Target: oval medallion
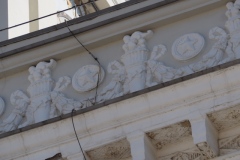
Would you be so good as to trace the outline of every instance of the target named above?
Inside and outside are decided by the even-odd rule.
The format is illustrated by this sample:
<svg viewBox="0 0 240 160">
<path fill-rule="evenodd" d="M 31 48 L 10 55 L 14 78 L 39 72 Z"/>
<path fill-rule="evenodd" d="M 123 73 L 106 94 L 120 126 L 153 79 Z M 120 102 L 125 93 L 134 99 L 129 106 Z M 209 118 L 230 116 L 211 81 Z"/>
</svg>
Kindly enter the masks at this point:
<svg viewBox="0 0 240 160">
<path fill-rule="evenodd" d="M 180 37 L 173 43 L 172 50 L 172 54 L 175 59 L 180 60 L 188 60 L 194 57 L 198 54 L 200 53 L 204 46 L 205 41 L 203 37 L 200 34 L 196 33 L 189 33 L 191 34 L 187 34 Z"/>
</svg>

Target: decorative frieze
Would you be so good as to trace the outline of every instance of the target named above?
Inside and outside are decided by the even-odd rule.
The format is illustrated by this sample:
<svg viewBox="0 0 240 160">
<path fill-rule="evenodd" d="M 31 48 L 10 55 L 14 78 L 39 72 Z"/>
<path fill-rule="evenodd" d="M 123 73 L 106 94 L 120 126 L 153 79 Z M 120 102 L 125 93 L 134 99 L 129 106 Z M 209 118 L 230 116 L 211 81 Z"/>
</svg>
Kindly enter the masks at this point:
<svg viewBox="0 0 240 160">
<path fill-rule="evenodd" d="M 205 160 L 208 158 L 206 157 L 195 147 L 196 148 L 186 150 L 186 151 L 177 152 L 168 156 L 162 157 L 161 156 L 161 160 Z"/>
<path fill-rule="evenodd" d="M 4 120 L 1 126 L 6 126 L 11 125 L 10 129 L 2 129 L 6 127 L 1 127 L 1 131 L 16 129 L 22 121 L 24 115 L 28 119 L 19 127 L 46 120 L 55 116 L 68 113 L 74 109 L 78 109 L 111 99 L 149 87 L 187 75 L 220 64 L 230 61 L 236 58 L 240 57 L 240 25 L 238 24 L 240 15 L 239 10 L 239 0 L 236 1 L 227 3 L 227 8 L 226 15 L 228 19 L 225 25 L 228 32 L 221 28 L 217 27 L 212 28 L 209 32 L 209 38 L 216 41 L 210 50 L 204 54 L 198 62 L 186 65 L 182 67 L 175 68 L 170 66 L 166 66 L 161 60 L 162 56 L 167 52 L 167 47 L 161 44 L 154 46 L 152 50 L 148 50 L 147 42 L 153 35 L 153 31 L 149 30 L 145 32 L 136 31 L 131 35 L 124 36 L 123 41 L 123 47 L 124 52 L 119 61 L 110 62 L 107 68 L 108 73 L 113 75 L 111 81 L 99 91 L 96 97 L 81 101 L 76 101 L 65 97 L 62 92 L 70 83 L 70 78 L 64 77 L 60 78 L 56 84 L 52 78 L 51 71 L 57 65 L 53 59 L 48 62 L 40 62 L 35 66 L 30 67 L 28 79 L 31 83 L 27 89 L 28 96 L 21 92 L 21 97 L 29 97 L 27 98 L 18 98 L 22 103 L 14 104 L 14 112 L 8 118 Z M 177 39 L 172 46 L 172 53 L 176 60 L 188 60 L 200 53 L 204 46 L 204 39 L 199 33 L 189 33 Z M 86 92 L 95 88 L 104 78 L 104 70 L 96 65 L 86 65 L 78 70 L 73 77 L 72 81 L 72 85 L 74 89 L 80 92 Z M 226 116 L 222 115 L 217 117 L 213 115 L 209 115 L 220 131 L 222 125 L 230 127 L 239 122 L 237 110 Z M 227 120 L 219 124 L 221 116 Z M 0 113 L 4 111 L 0 101 Z M 18 117 L 17 119 L 12 117 Z"/>
<path fill-rule="evenodd" d="M 220 155 L 223 155 L 231 153 L 236 151 L 240 151 L 240 135 L 236 135 L 238 136 L 227 137 L 229 138 L 220 139 L 219 142 Z"/>
<path fill-rule="evenodd" d="M 227 108 L 229 109 L 222 110 L 208 114 L 209 119 L 212 121 L 217 130 L 223 130 L 229 128 L 231 128 L 235 126 L 239 125 L 240 121 L 240 107 L 238 106 L 234 106 L 236 107 Z"/>
<path fill-rule="evenodd" d="M 125 139 L 123 139 L 116 142 L 111 143 L 100 147 L 89 151 L 87 151 L 87 154 L 91 160 L 115 160 L 113 159 L 119 160 L 123 160 L 131 157 L 131 151 L 129 142 Z"/>
<path fill-rule="evenodd" d="M 184 138 L 191 136 L 191 126 L 189 122 L 190 121 L 186 121 L 176 124 L 163 128 L 156 130 L 157 131 L 148 132 L 147 135 L 150 139 L 154 145 L 157 149 L 162 149 L 163 147 L 168 145 L 171 144 L 179 142 L 184 141 Z"/>
<path fill-rule="evenodd" d="M 5 119 L 3 121 L 0 126 L 0 132 L 5 132 L 9 131 L 29 125 L 35 123 L 46 120 L 53 117 L 71 112 L 73 109 L 77 110 L 86 106 L 88 104 L 83 101 L 83 103 L 70 99 L 66 98 L 61 92 L 65 90 L 67 86 L 71 83 L 71 79 L 67 76 L 59 78 L 57 84 L 51 77 L 51 73 L 52 69 L 56 66 L 56 61 L 51 58 L 50 62 L 39 62 L 35 67 L 33 66 L 28 69 L 30 74 L 28 77 L 30 84 L 27 90 L 29 95 L 29 97 L 21 91 L 18 90 L 13 93 L 10 98 L 11 103 L 14 107 L 12 113 Z M 22 122 L 24 117 L 26 117 L 26 121 Z"/>
<path fill-rule="evenodd" d="M 197 144 L 197 146 L 198 148 L 202 154 L 203 155 L 208 158 L 208 159 L 213 158 L 217 156 L 216 153 L 213 152 L 211 148 L 207 143 L 208 142 L 204 142 Z"/>
</svg>

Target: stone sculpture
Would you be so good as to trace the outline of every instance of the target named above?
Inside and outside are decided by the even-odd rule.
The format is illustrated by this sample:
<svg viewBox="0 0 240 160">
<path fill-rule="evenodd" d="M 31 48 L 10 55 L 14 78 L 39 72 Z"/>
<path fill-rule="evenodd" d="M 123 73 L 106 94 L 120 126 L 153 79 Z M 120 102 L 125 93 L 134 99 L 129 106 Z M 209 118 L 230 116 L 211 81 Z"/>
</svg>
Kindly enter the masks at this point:
<svg viewBox="0 0 240 160">
<path fill-rule="evenodd" d="M 159 61 L 160 57 L 165 54 L 166 50 L 167 50 L 165 46 L 163 45 L 159 45 L 154 47 L 150 57 L 148 61 L 147 62 L 147 73 L 146 82 L 146 86 L 149 87 L 156 85 L 159 83 L 168 81 L 179 77 L 185 74 L 186 70 L 187 72 L 186 68 L 177 69 L 170 67 L 165 66 L 162 62 Z M 155 82 L 152 82 L 153 79 L 155 79 Z"/>
<path fill-rule="evenodd" d="M 212 39 L 217 40 L 217 41 L 213 46 L 211 50 L 206 54 L 203 57 L 199 62 L 195 63 L 190 65 L 190 68 L 195 72 L 208 68 L 215 66 L 220 63 L 223 59 L 226 47 L 227 47 L 227 43 L 228 37 L 227 33 L 222 29 L 218 27 L 215 27 L 209 31 L 209 38 Z"/>
<path fill-rule="evenodd" d="M 240 1 L 238 0 L 236 0 L 234 3 L 232 2 L 227 3 L 226 7 L 227 7 L 226 15 L 228 19 L 226 23 L 225 22 L 225 26 L 229 32 L 230 36 L 229 44 L 230 43 L 232 43 L 233 50 L 236 54 L 236 58 L 240 58 L 240 31 L 239 33 L 240 29 Z"/>
<path fill-rule="evenodd" d="M 108 73 L 112 74 L 115 76 L 111 79 L 113 80 L 102 90 L 98 96 L 98 102 L 101 102 L 107 99 L 112 99 L 123 95 L 129 93 L 129 88 L 126 78 L 127 80 L 126 72 L 124 66 L 117 61 L 112 61 L 108 66 Z"/>
<path fill-rule="evenodd" d="M 146 40 L 152 36 L 153 32 L 150 30 L 144 33 L 139 31 L 135 32 L 130 36 L 124 36 L 123 40 L 124 42 L 123 49 L 125 52 L 125 54 L 121 56 L 121 62 L 117 61 L 114 61 L 108 64 L 108 73 L 113 74 L 114 76 L 109 84 L 105 87 L 102 90 L 98 96 L 97 101 L 100 102 L 121 96 L 125 94 L 134 92 L 157 84 L 163 82 L 188 74 L 192 73 L 192 70 L 188 66 L 177 69 L 170 67 L 165 66 L 162 62 L 159 61 L 162 55 L 164 55 L 166 51 L 166 47 L 160 44 L 154 47 L 151 53 L 151 55 L 147 47 L 147 42 Z"/>
<path fill-rule="evenodd" d="M 5 132 L 13 130 L 18 128 L 19 125 L 22 121 L 24 116 L 25 116 L 27 108 L 28 108 L 30 101 L 28 97 L 21 91 L 17 90 L 11 94 L 10 100 L 11 104 L 15 107 L 10 115 L 5 119 L 3 121 L 0 125 L 0 132 Z"/>
<path fill-rule="evenodd" d="M 180 60 L 188 60 L 194 57 L 198 54 L 200 53 L 200 52 L 203 48 L 205 42 L 203 37 L 200 34 L 196 33 L 191 33 L 184 35 L 180 37 L 173 43 L 172 50 L 172 54 L 175 59 Z"/>
<path fill-rule="evenodd" d="M 50 62 L 40 62 L 34 67 L 30 67 L 29 70 L 30 76 L 29 74 L 28 78 L 30 82 L 30 85 L 27 90 L 29 94 L 30 98 L 21 91 L 16 91 L 12 94 L 10 99 L 13 106 L 15 107 L 11 114 L 5 119 L 3 121 L 0 126 L 0 132 L 10 131 L 14 129 L 22 127 L 35 123 L 46 120 L 53 117 L 71 112 L 74 109 L 78 109 L 86 107 L 87 103 L 83 103 L 70 99 L 66 98 L 61 92 L 65 90 L 67 86 L 71 83 L 71 79 L 67 76 L 59 78 L 59 81 L 55 84 L 54 80 L 51 77 L 51 71 L 56 65 L 56 61 L 51 58 Z M 24 116 L 27 119 L 22 124 Z"/>
<path fill-rule="evenodd" d="M 128 81 L 130 90 L 130 92 L 134 92 L 145 88 L 146 79 L 145 81 L 146 73 L 146 67 L 145 63 L 148 59 L 149 50 L 147 48 L 146 43 L 146 39 L 151 37 L 154 33 L 150 30 L 149 30 L 145 33 L 137 31 L 135 32 L 130 36 L 124 36 L 123 40 L 124 42 L 123 48 L 125 52 L 125 54 L 121 56 L 121 60 L 124 65 L 125 68 L 127 68 L 126 71 Z"/>
<path fill-rule="evenodd" d="M 105 74 L 103 69 L 101 68 L 100 70 L 99 66 L 95 65 L 86 65 L 79 69 L 74 75 L 72 81 L 72 85 L 74 89 L 80 92 L 84 92 L 89 91 L 93 89 L 102 82 L 103 79 Z"/>
</svg>

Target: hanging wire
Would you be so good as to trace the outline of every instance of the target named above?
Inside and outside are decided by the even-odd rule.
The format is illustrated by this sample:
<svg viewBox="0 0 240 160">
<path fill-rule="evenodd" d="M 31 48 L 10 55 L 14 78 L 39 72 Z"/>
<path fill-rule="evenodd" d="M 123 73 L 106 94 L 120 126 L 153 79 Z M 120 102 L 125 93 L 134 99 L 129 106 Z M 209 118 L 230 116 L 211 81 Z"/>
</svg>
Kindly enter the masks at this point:
<svg viewBox="0 0 240 160">
<path fill-rule="evenodd" d="M 99 61 L 98 62 L 98 58 L 93 55 L 80 41 L 74 34 L 70 29 L 66 20 L 65 21 L 66 25 L 68 29 L 71 34 L 79 43 L 88 53 L 98 64 L 99 70 L 98 75 L 96 88 L 95 93 L 94 100 L 93 104 L 96 104 L 97 98 L 97 93 L 100 80 L 101 76 L 101 65 Z"/>
<path fill-rule="evenodd" d="M 74 109 L 73 109 L 71 113 L 72 124 L 74 129 L 75 135 L 76 137 L 80 148 L 84 158 L 84 160 L 86 160 L 86 158 L 84 152 L 80 143 L 80 141 L 77 135 L 74 123 L 73 117 L 73 113 L 77 111 Z"/>
<path fill-rule="evenodd" d="M 66 25 L 69 31 L 72 35 L 78 42 L 88 53 L 98 64 L 99 69 L 97 81 L 96 90 L 94 100 L 94 104 L 96 103 L 97 97 L 97 92 L 100 80 L 101 74 L 101 67 L 100 63 L 97 58 L 98 57 L 96 57 L 81 43 L 70 29 L 68 25 L 66 19 L 65 21 Z M 82 148 L 81 144 L 77 135 L 73 119 L 73 113 L 77 111 L 74 108 L 71 113 L 72 124 L 74 129 L 75 135 L 78 141 L 79 146 L 84 157 L 84 160 L 86 160 L 86 158 Z"/>
</svg>

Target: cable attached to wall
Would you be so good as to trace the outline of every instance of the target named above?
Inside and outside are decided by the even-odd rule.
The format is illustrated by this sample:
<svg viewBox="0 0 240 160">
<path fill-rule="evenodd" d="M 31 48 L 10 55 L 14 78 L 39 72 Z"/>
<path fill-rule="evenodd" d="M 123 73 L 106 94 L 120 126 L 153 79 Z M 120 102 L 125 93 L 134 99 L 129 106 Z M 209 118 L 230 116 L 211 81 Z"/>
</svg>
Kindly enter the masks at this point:
<svg viewBox="0 0 240 160">
<path fill-rule="evenodd" d="M 97 93 L 100 80 L 101 74 L 101 65 L 99 61 L 98 62 L 98 58 L 93 55 L 80 41 L 74 34 L 70 29 L 66 20 L 65 21 L 66 25 L 68 29 L 71 34 L 78 42 L 88 53 L 98 64 L 99 69 L 97 83 L 96 88 L 95 92 L 96 91 L 95 93 L 94 100 L 93 104 L 96 104 L 97 98 Z"/>
<path fill-rule="evenodd" d="M 73 118 L 73 113 L 77 111 L 74 109 L 73 109 L 71 113 L 72 124 L 74 129 L 75 135 L 76 137 L 80 148 L 84 158 L 84 160 L 86 160 L 86 158 L 84 152 L 80 143 L 80 141 L 77 135 L 74 123 Z"/>
<path fill-rule="evenodd" d="M 94 103 L 92 104 L 96 104 L 97 96 L 97 92 L 100 80 L 101 74 L 101 67 L 100 62 L 99 62 L 97 57 L 96 57 L 81 43 L 70 29 L 68 25 L 66 19 L 65 21 L 66 25 L 69 31 L 72 35 L 78 42 L 88 53 L 98 64 L 99 69 L 97 82 L 95 95 L 94 99 Z M 71 113 L 72 124 L 74 129 L 75 135 L 77 139 L 79 146 L 84 157 L 84 160 L 86 160 L 85 154 L 84 153 L 79 139 L 77 135 L 73 119 L 73 113 L 77 111 L 74 108 Z"/>
</svg>

